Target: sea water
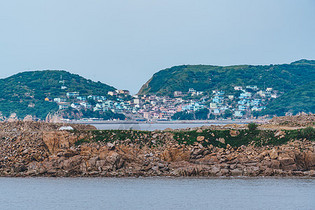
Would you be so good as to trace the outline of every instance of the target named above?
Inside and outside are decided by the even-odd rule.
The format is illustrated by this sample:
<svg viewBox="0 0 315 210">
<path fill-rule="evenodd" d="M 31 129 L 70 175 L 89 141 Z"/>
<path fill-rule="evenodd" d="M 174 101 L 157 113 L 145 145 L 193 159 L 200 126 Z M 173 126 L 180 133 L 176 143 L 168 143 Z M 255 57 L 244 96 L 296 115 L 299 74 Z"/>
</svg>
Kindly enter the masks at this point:
<svg viewBox="0 0 315 210">
<path fill-rule="evenodd" d="M 87 209 L 182 209 L 297 209 L 315 209 L 315 179 L 283 178 L 173 178 L 0 178 L 0 209 L 25 209 L 29 210 L 38 209 L 66 209 L 70 210 Z"/>
</svg>

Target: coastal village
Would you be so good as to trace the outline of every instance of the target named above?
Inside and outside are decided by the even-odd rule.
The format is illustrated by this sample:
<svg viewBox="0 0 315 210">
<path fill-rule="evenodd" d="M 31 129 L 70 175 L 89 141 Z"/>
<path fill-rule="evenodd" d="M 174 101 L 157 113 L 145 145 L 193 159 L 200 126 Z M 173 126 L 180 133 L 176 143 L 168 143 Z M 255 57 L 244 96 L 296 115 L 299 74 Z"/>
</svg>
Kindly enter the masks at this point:
<svg viewBox="0 0 315 210">
<path fill-rule="evenodd" d="M 123 114 L 128 120 L 149 121 L 165 121 L 174 119 L 176 113 L 188 114 L 202 112 L 206 113 L 199 119 L 203 120 L 210 119 L 246 119 L 256 117 L 258 113 L 264 109 L 270 100 L 278 97 L 279 92 L 271 88 L 260 89 L 255 85 L 249 86 L 233 86 L 234 92 L 228 94 L 220 90 L 214 90 L 210 93 L 196 90 L 191 88 L 186 92 L 174 91 L 172 95 L 167 96 L 151 95 L 137 95 L 131 96 L 129 90 L 121 90 L 109 91 L 106 96 L 92 95 L 84 96 L 77 92 L 67 92 L 64 98 L 45 98 L 45 100 L 53 103 L 57 103 L 60 111 L 73 110 L 89 110 L 95 112 L 105 112 L 110 111 L 114 113 Z M 67 88 L 63 86 L 60 88 Z"/>
</svg>

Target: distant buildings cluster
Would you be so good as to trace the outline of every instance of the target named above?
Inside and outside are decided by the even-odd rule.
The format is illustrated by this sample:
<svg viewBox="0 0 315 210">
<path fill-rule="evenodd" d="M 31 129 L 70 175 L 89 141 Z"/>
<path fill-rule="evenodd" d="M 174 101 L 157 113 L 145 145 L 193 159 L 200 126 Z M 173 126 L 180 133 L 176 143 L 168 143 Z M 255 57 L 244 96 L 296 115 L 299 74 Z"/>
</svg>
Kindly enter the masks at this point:
<svg viewBox="0 0 315 210">
<path fill-rule="evenodd" d="M 256 85 L 243 87 L 241 86 L 234 86 L 234 94 L 227 94 L 223 91 L 218 90 L 214 90 L 210 93 L 196 90 L 191 88 L 186 92 L 178 91 L 174 91 L 173 96 L 141 95 L 130 96 L 129 90 L 121 90 L 109 91 L 107 95 L 103 96 L 93 95 L 84 96 L 77 92 L 67 92 L 64 98 L 45 98 L 46 101 L 54 102 L 58 104 L 60 110 L 74 109 L 81 110 L 90 110 L 94 112 L 103 112 L 110 111 L 123 114 L 129 118 L 134 120 L 138 119 L 145 120 L 170 120 L 173 115 L 178 112 L 183 112 L 192 113 L 202 109 L 207 109 L 209 114 L 218 118 L 222 117 L 227 118 L 248 118 L 255 112 L 259 112 L 266 108 L 267 102 L 273 98 L 277 98 L 277 92 L 271 88 L 267 88 L 261 91 Z"/>
</svg>

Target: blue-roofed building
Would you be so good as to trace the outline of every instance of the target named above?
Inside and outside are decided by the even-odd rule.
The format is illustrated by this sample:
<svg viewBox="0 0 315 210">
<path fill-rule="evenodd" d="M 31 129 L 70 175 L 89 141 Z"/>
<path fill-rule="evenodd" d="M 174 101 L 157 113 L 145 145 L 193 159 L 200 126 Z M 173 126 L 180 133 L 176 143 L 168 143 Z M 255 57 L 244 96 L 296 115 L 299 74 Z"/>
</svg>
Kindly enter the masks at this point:
<svg viewBox="0 0 315 210">
<path fill-rule="evenodd" d="M 86 96 L 77 96 L 77 100 L 84 101 L 88 100 L 87 99 Z"/>
<path fill-rule="evenodd" d="M 182 109 L 184 111 L 196 111 L 204 108 L 204 105 L 202 105 L 196 102 L 194 102 L 188 105 L 183 106 Z"/>
<path fill-rule="evenodd" d="M 253 95 L 249 92 L 244 92 L 240 94 L 239 98 L 242 99 L 246 99 L 251 97 Z"/>
<path fill-rule="evenodd" d="M 234 114 L 235 117 L 242 117 L 243 115 L 242 111 L 235 111 Z"/>
<path fill-rule="evenodd" d="M 238 108 L 240 111 L 245 111 L 246 110 L 246 106 L 242 105 L 239 105 Z"/>
<path fill-rule="evenodd" d="M 219 109 L 215 109 L 211 112 L 213 112 L 213 114 L 220 114 L 220 110 Z"/>
<path fill-rule="evenodd" d="M 223 97 L 219 96 L 215 96 L 212 100 L 213 103 L 222 104 L 224 99 Z"/>
</svg>

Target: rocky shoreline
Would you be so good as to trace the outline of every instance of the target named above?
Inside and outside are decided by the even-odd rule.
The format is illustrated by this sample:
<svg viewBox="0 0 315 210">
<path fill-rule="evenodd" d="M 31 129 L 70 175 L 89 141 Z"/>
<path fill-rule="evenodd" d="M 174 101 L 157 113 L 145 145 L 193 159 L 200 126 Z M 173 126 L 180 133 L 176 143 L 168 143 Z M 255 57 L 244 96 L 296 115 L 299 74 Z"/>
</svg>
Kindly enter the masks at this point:
<svg viewBox="0 0 315 210">
<path fill-rule="evenodd" d="M 222 127 L 214 126 L 183 130 L 147 131 L 98 131 L 92 126 L 70 124 L 75 130 L 63 131 L 58 129 L 64 125 L 36 122 L 6 122 L 0 123 L 0 177 L 21 177 L 36 176 L 59 177 L 128 177 L 167 176 L 182 177 L 186 176 L 211 177 L 236 177 L 240 176 L 249 177 L 266 176 L 315 177 L 315 148 L 314 131 L 312 127 L 287 131 L 276 129 L 269 130 L 249 129 L 245 126 L 226 126 Z"/>
</svg>

